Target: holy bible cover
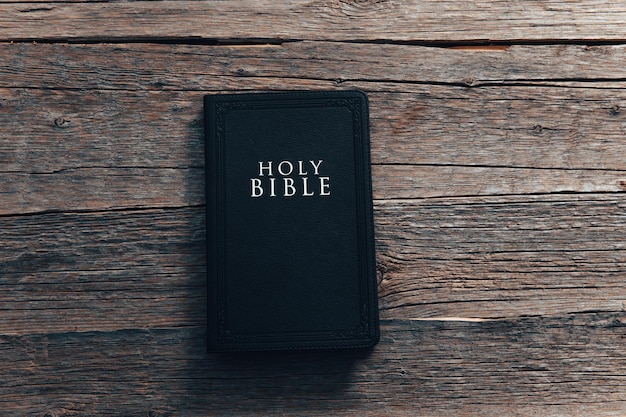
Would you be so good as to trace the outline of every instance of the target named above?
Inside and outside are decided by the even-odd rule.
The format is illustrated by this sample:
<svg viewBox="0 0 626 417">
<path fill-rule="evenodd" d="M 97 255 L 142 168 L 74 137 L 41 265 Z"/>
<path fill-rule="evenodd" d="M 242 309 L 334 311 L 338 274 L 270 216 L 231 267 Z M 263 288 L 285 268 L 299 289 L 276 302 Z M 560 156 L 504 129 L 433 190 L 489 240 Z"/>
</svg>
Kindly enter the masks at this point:
<svg viewBox="0 0 626 417">
<path fill-rule="evenodd" d="M 208 281 L 208 337 L 209 351 L 308 349 L 368 347 L 376 343 L 379 336 L 369 147 L 368 103 L 364 93 L 356 91 L 326 91 L 215 95 L 205 96 Z"/>
</svg>

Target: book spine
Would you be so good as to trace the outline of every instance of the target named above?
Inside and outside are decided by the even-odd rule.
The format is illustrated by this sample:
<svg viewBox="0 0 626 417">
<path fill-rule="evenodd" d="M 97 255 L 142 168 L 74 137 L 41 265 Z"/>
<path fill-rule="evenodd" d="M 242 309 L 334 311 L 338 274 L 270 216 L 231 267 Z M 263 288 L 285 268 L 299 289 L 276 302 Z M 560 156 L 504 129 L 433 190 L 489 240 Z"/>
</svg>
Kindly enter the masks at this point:
<svg viewBox="0 0 626 417">
<path fill-rule="evenodd" d="M 217 252 L 217 204 L 218 204 L 216 190 L 217 176 L 216 131 L 215 103 L 212 96 L 204 96 L 205 149 L 205 162 L 206 178 L 205 189 L 206 211 L 206 231 L 207 293 L 208 308 L 207 323 L 207 342 L 208 350 L 212 351 L 215 347 L 217 343 L 216 337 L 218 324 L 218 319 L 212 307 L 217 305 L 217 275 L 218 271 Z"/>
</svg>

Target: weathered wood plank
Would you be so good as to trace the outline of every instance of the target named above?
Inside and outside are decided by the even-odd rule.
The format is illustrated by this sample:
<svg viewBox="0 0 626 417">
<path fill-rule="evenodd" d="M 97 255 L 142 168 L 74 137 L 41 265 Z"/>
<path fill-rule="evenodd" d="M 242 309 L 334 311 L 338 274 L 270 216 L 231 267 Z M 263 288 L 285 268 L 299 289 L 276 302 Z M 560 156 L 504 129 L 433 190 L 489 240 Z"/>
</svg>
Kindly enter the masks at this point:
<svg viewBox="0 0 626 417">
<path fill-rule="evenodd" d="M 510 197 L 376 202 L 375 210 L 378 260 L 380 275 L 380 305 L 382 318 L 476 317 L 483 318 L 552 315 L 590 311 L 622 311 L 626 302 L 626 292 L 623 287 L 626 261 L 624 202 L 620 196 L 608 194 L 586 196 Z M 52 331 L 97 330 L 194 325 L 203 322 L 206 313 L 204 209 L 200 207 L 180 209 L 75 213 L 0 217 L 0 240 L 3 254 L 0 260 L 0 308 L 3 318 L 0 334 L 25 334 Z"/>
<path fill-rule="evenodd" d="M 623 155 L 623 116 L 620 111 L 623 98 L 621 90 L 550 88 L 499 87 L 495 88 L 464 90 L 433 90 L 428 94 L 390 94 L 373 101 L 373 136 L 390 142 L 386 148 L 373 147 L 377 162 L 478 165 L 509 167 L 617 169 L 621 170 L 625 167 L 618 153 Z"/>
<path fill-rule="evenodd" d="M 622 88 L 624 51 L 622 47 L 543 47 L 533 60 L 533 47 L 516 47 L 503 51 L 470 52 L 437 48 L 383 46 L 397 54 L 379 62 L 395 62 L 404 56 L 427 54 L 425 59 L 412 59 L 385 82 L 375 79 L 391 70 L 368 63 L 349 67 L 339 57 L 350 44 L 308 43 L 303 47 L 267 49 L 242 48 L 240 62 L 237 48 L 208 48 L 199 56 L 195 49 L 183 49 L 167 46 L 152 47 L 141 45 L 89 47 L 38 45 L 16 47 L 7 45 L 3 82 L 9 87 L 76 89 L 101 89 L 120 88 L 139 89 L 172 88 L 211 91 L 261 89 L 335 88 L 335 79 L 362 80 L 340 83 L 348 87 L 357 87 L 373 93 L 372 114 L 374 135 L 382 138 L 374 141 L 375 163 L 483 165 L 554 168 L 624 169 L 620 156 L 625 152 L 623 144 L 624 94 Z M 76 133 L 76 124 L 81 121 L 81 136 L 90 133 L 87 128 L 110 127 L 115 140 L 149 134 L 150 124 L 172 134 L 197 132 L 201 127 L 200 95 L 136 93 L 136 98 L 120 98 L 106 91 L 65 93 L 54 92 L 36 93 L 4 90 L 3 112 L 10 114 L 31 106 L 42 114 L 24 114 L 20 125 L 6 125 L 6 129 L 19 140 L 19 132 L 27 132 L 36 126 L 61 127 Z M 562 88 L 499 86 L 488 88 L 459 88 L 431 85 L 430 83 L 462 83 L 465 78 L 468 84 L 537 82 L 552 83 L 568 80 Z M 146 165 L 173 151 L 170 145 L 163 153 L 164 141 L 149 137 L 155 151 L 144 161 Z M 363 56 L 377 57 L 380 45 L 360 46 Z M 461 68 L 453 76 L 432 77 L 423 74 L 446 74 L 446 68 Z M 587 81 L 574 88 L 569 84 L 577 75 Z M 550 75 L 543 62 L 556 62 L 554 74 Z M 115 132 L 117 124 L 139 130 Z M 613 88 L 606 88 L 606 76 L 614 77 Z M 186 150 L 190 157 L 199 154 L 196 147 Z M 93 123 L 80 117 L 81 113 L 95 118 Z M 8 57 L 23 57 L 15 66 Z M 28 117 L 35 117 L 39 124 L 30 123 Z M 107 107 L 84 110 L 105 103 Z M 28 146 L 18 146 L 24 153 Z M 113 150 L 122 146 L 115 142 Z M 316 64 L 297 65 L 320 61 Z"/>
<path fill-rule="evenodd" d="M 1 204 L 0 215 L 35 213 L 52 211 L 101 210 L 137 208 L 172 208 L 204 204 L 204 168 L 144 168 L 122 167 L 109 168 L 91 167 L 76 167 L 48 173 L 24 173 L 16 172 L 0 173 L 0 198 Z"/>
<path fill-rule="evenodd" d="M 194 326 L 171 329 L 125 330 L 113 332 L 47 333 L 22 336 L 0 336 L 0 355 L 11 367 L 0 367 L 3 388 L 0 392 L 0 406 L 11 415 L 43 415 L 66 416 L 116 414 L 123 410 L 125 415 L 289 415 L 395 415 L 399 416 L 490 415 L 503 412 L 510 415 L 620 415 L 626 411 L 626 382 L 623 372 L 626 362 L 622 346 L 626 316 L 622 313 L 474 322 L 396 320 L 383 322 L 381 343 L 371 352 L 304 352 L 233 355 L 206 355 L 203 328 Z"/>
<path fill-rule="evenodd" d="M 626 305 L 626 290 L 622 284 L 626 271 L 626 243 L 623 238 L 626 227 L 623 197 L 610 195 L 514 197 L 501 198 L 447 199 L 427 201 L 395 201 L 377 205 L 376 216 L 377 251 L 380 274 L 381 315 L 388 318 L 413 317 L 511 317 L 527 315 L 549 315 L 588 311 L 622 311 Z"/>
<path fill-rule="evenodd" d="M 608 192 L 618 193 L 626 191 L 626 173 L 622 170 L 569 169 L 517 168 L 457 166 L 419 165 L 388 165 L 382 164 L 373 167 L 375 197 L 379 199 L 400 199 L 512 195 L 524 195 L 570 193 L 589 193 Z"/>
<path fill-rule="evenodd" d="M 546 1 L 431 1 L 307 1 L 293 0 L 279 2 L 265 0 L 231 2 L 209 1 L 178 1 L 68 2 L 48 2 L 41 4 L 2 2 L 0 6 L 0 40 L 16 40 L 155 39 L 199 40 L 266 39 L 282 40 L 305 39 L 429 42 L 455 41 L 478 42 L 492 41 L 621 40 L 626 39 L 626 9 L 622 3 L 603 0 L 580 2 Z"/>
<path fill-rule="evenodd" d="M 236 45 L 124 44 L 0 43 L 0 87 L 75 89 L 188 90 L 218 90 L 304 88 L 303 79 L 314 87 L 333 86 L 351 82 L 376 82 L 370 88 L 400 90 L 417 89 L 424 84 L 448 84 L 472 87 L 503 84 L 561 85 L 570 86 L 612 81 L 619 83 L 626 79 L 626 45 L 587 46 L 573 45 L 514 45 L 509 47 L 443 48 L 412 45 L 391 45 L 335 42 L 286 42 L 280 45 Z M 398 86 L 387 84 L 394 82 L 404 83 Z"/>
<path fill-rule="evenodd" d="M 181 209 L 54 214 L 0 218 L 0 313 L 3 319 L 0 323 L 0 334 L 25 334 L 51 331 L 86 330 L 180 326 L 201 323 L 206 319 L 206 286 L 205 223 L 204 208 Z"/>
<path fill-rule="evenodd" d="M 11 214 L 58 210 L 95 210 L 136 207 L 177 207 L 204 204 L 204 153 L 201 104 L 191 103 L 192 99 L 202 100 L 198 94 L 188 97 L 180 93 L 169 93 L 164 96 L 155 92 L 113 93 L 102 91 L 49 90 L 17 90 L 9 89 L 0 91 L 3 100 L 0 112 L 7 117 L 0 130 L 0 214 Z"/>
<path fill-rule="evenodd" d="M 4 122 L 0 128 L 0 172 L 47 174 L 70 169 L 119 167 L 136 168 L 202 168 L 204 164 L 202 105 L 195 102 L 202 99 L 200 94 L 145 92 L 138 91 L 124 92 L 33 89 L 0 89 L 1 111 Z"/>
<path fill-rule="evenodd" d="M 370 92 L 372 120 L 372 156 L 375 199 L 384 199 L 523 194 L 622 192 L 626 189 L 626 145 L 623 140 L 625 117 L 619 109 L 626 100 L 625 90 L 581 89 L 500 86 L 496 88 L 466 89 L 455 87 L 437 87 L 430 92 Z M 2 88 L 0 113 L 6 116 L 0 127 L 0 215 L 57 210 L 102 210 L 106 209 L 192 206 L 204 203 L 204 155 L 202 109 L 202 92 L 168 91 L 90 91 Z M 368 89 L 372 83 L 357 85 Z"/>
</svg>

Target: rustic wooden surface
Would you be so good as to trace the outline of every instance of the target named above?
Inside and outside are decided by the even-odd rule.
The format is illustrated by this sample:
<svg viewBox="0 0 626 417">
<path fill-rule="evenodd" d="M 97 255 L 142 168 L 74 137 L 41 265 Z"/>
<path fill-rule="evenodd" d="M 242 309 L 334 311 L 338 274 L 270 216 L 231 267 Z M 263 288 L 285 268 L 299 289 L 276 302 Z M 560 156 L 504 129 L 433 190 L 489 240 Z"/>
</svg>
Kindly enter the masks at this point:
<svg viewBox="0 0 626 417">
<path fill-rule="evenodd" d="M 621 416 L 626 414 L 626 238 L 626 6 L 618 2 L 502 1 L 135 1 L 95 2 L 78 0 L 62 2 L 0 1 L 0 415 L 5 416 L 199 416 L 203 415 L 360 416 Z M 372 153 L 382 338 L 373 351 L 215 355 L 205 354 L 206 288 L 202 95 L 212 92 L 362 88 L 371 101 Z"/>
</svg>

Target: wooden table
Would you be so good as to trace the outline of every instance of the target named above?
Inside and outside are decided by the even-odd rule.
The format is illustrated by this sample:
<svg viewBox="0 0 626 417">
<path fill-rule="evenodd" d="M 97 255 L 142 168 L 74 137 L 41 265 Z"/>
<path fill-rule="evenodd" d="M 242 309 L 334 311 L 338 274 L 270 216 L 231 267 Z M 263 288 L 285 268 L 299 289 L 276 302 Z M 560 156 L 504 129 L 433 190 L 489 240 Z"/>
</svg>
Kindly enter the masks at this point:
<svg viewBox="0 0 626 417">
<path fill-rule="evenodd" d="M 78 0 L 63 2 L 0 1 L 0 414 L 4 416 L 353 416 L 621 416 L 626 414 L 626 239 L 626 4 L 606 1 L 362 1 L 356 0 L 278 1 L 140 1 L 96 2 Z M 372 154 L 382 339 L 373 351 L 215 355 L 205 353 L 206 282 L 202 96 L 213 92 L 356 88 L 368 92 L 371 105 Z"/>
</svg>

